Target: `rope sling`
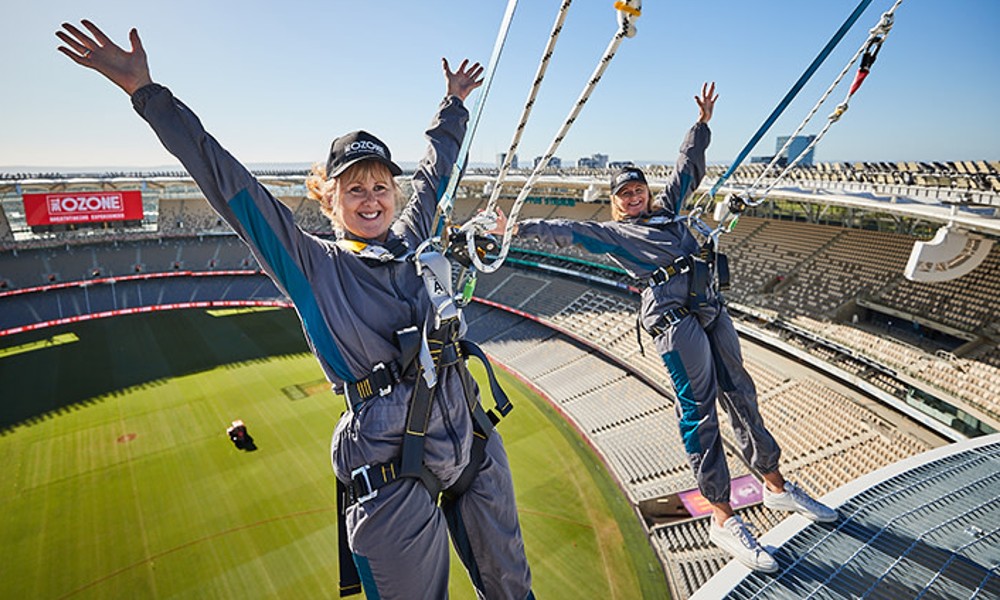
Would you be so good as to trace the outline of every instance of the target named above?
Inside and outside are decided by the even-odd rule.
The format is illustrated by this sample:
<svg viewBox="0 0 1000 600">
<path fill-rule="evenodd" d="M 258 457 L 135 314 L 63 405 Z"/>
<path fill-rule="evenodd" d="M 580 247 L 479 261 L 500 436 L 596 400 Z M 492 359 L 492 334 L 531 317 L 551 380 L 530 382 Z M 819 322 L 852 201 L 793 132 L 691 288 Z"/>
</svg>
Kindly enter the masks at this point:
<svg viewBox="0 0 1000 600">
<path fill-rule="evenodd" d="M 713 198 L 721 187 L 735 171 L 753 148 L 782 113 L 843 38 L 853 26 L 870 4 L 872 0 L 862 0 L 810 64 L 807 68 L 740 152 L 732 164 L 713 186 L 707 196 Z"/>
<path fill-rule="evenodd" d="M 615 3 L 619 26 L 588 82 L 543 156 L 539 158 L 531 174 L 526 181 L 511 208 L 500 249 L 496 258 L 489 264 L 484 263 L 475 246 L 475 233 L 489 230 L 496 226 L 496 206 L 503 180 L 498 178 L 486 208 L 478 215 L 469 220 L 461 229 L 466 232 L 467 256 L 478 271 L 490 274 L 500 268 L 509 252 L 514 227 L 521 209 L 530 192 L 587 102 L 624 39 L 635 35 L 635 21 L 641 14 L 641 0 L 624 0 Z M 567 10 L 571 2 L 566 0 L 561 7 L 523 112 L 504 166 L 508 169 L 526 123 L 542 80 Z M 506 176 L 506 169 L 501 173 Z"/>
<path fill-rule="evenodd" d="M 894 15 L 903 0 L 896 0 L 890 9 L 881 16 L 878 24 L 869 31 L 869 36 L 852 57 L 770 162 L 746 189 L 732 193 L 716 205 L 714 217 L 718 227 L 711 231 L 699 218 L 703 208 L 701 204 L 706 197 L 712 198 L 753 146 L 791 99 L 819 65 L 816 60 L 783 100 L 726 173 L 716 182 L 708 193 L 700 197 L 688 218 L 696 222 L 696 230 L 715 241 L 720 234 L 732 231 L 744 209 L 760 205 L 768 195 L 810 152 L 849 108 L 849 103 L 868 75 L 882 46 L 894 23 Z M 754 195 L 753 191 L 762 186 L 766 174 L 776 167 L 781 158 L 793 142 L 832 94 L 858 59 L 862 59 L 858 71 L 844 99 L 827 118 L 826 124 L 807 146 L 758 194 Z M 829 43 L 817 59 L 824 58 L 832 48 Z M 847 21 L 853 23 L 854 14 Z M 836 38 L 843 37 L 839 30 Z"/>
<path fill-rule="evenodd" d="M 835 89 L 853 65 L 862 58 L 857 74 L 845 98 L 828 117 L 827 123 L 804 150 L 796 156 L 761 194 L 762 200 L 789 171 L 797 165 L 817 144 L 848 109 L 850 101 L 868 75 L 882 45 L 894 23 L 894 13 L 903 0 L 897 0 L 891 9 L 883 14 L 878 25 L 870 30 L 868 39 L 864 42 L 810 112 L 763 171 L 745 192 L 749 195 L 761 184 L 765 174 L 774 168 L 780 158 L 790 146 L 793 140 L 804 128 Z"/>
<path fill-rule="evenodd" d="M 523 132 L 526 126 L 553 53 L 571 4 L 573 0 L 564 0 L 560 8 L 545 47 L 529 93 L 522 110 L 514 135 L 492 189 L 491 195 L 487 204 L 487 212 L 495 207 L 500 194 L 503 182 L 506 177 L 515 157 Z"/>
</svg>

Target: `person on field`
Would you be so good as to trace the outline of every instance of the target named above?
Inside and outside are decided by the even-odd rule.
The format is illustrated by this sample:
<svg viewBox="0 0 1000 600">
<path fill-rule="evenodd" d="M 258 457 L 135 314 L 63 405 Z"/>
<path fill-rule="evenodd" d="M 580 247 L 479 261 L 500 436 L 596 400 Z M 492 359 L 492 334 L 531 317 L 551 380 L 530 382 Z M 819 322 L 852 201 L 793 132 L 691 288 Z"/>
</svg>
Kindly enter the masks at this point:
<svg viewBox="0 0 1000 600">
<path fill-rule="evenodd" d="M 426 132 L 428 147 L 413 176 L 413 195 L 400 211 L 401 190 L 393 178 L 402 174 L 385 143 L 367 131 L 352 131 L 334 139 L 326 162 L 306 184 L 336 230 L 336 240 L 324 240 L 300 230 L 290 211 L 208 133 L 194 113 L 163 86 L 153 82 L 138 32 L 130 30 L 130 51 L 118 46 L 90 21 L 82 21 L 83 30 L 71 24 L 62 24 L 59 50 L 77 64 L 97 71 L 130 95 L 133 107 L 193 178 L 215 210 L 250 248 L 264 270 L 294 302 L 308 343 L 336 392 L 346 396 L 347 408 L 336 427 L 331 444 L 332 463 L 344 503 L 341 539 L 349 542 L 350 552 L 341 552 L 342 595 L 364 591 L 369 598 L 447 597 L 449 560 L 448 531 L 480 598 L 533 599 L 530 574 L 519 525 L 510 470 L 502 441 L 479 402 L 479 393 L 465 366 L 465 358 L 479 349 L 463 340 L 464 326 L 460 313 L 449 312 L 428 278 L 441 265 L 413 252 L 431 233 L 439 188 L 456 161 L 469 116 L 463 100 L 482 83 L 483 67 L 464 60 L 455 72 L 442 58 L 446 92 Z M 342 578 L 355 567 L 360 581 Z"/>
<path fill-rule="evenodd" d="M 710 540 L 754 570 L 775 571 L 778 563 L 760 546 L 730 504 L 730 475 L 720 436 L 716 398 L 728 414 L 744 458 L 764 480 L 764 505 L 773 509 L 798 512 L 815 521 L 835 521 L 838 513 L 811 498 L 804 490 L 784 479 L 779 468 L 780 449 L 759 415 L 754 383 L 744 367 L 737 333 L 714 282 L 716 256 L 713 248 L 702 248 L 688 227 L 686 218 L 678 218 L 684 202 L 698 187 L 706 171 L 705 153 L 710 141 L 709 125 L 717 98 L 714 85 L 703 85 L 700 96 L 694 96 L 700 112 L 697 121 L 684 138 L 674 172 L 668 177 L 664 191 L 653 200 L 643 170 L 630 166 L 619 169 L 610 179 L 612 221 L 601 222 L 560 219 L 529 219 L 515 224 L 515 235 L 532 237 L 557 246 L 577 245 L 592 253 L 606 254 L 634 277 L 646 284 L 641 295 L 640 321 L 653 338 L 676 392 L 680 435 L 701 493 L 711 503 Z M 507 220 L 501 213 L 496 232 L 503 232 Z"/>
<path fill-rule="evenodd" d="M 257 449 L 252 437 L 248 432 L 246 427 L 242 420 L 234 420 L 227 429 L 227 434 L 236 448 L 241 450 L 252 451 Z"/>
</svg>

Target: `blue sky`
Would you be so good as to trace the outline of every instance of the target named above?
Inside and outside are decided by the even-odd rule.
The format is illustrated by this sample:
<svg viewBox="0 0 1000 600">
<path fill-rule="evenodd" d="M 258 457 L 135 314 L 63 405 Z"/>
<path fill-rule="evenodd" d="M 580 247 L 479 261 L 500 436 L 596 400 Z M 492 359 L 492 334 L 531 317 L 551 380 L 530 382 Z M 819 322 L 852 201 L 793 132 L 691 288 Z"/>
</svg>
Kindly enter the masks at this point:
<svg viewBox="0 0 1000 600">
<path fill-rule="evenodd" d="M 172 1 L 40 0 L 3 3 L 0 14 L 6 26 L 0 42 L 1 119 L 0 166 L 156 166 L 176 164 L 130 107 L 127 96 L 95 73 L 78 67 L 56 51 L 58 24 L 89 17 L 121 44 L 133 24 L 143 37 L 154 79 L 166 85 L 198 113 L 209 130 L 236 156 L 246 163 L 299 163 L 323 160 L 332 137 L 353 129 L 365 128 L 386 140 L 399 161 L 416 161 L 424 149 L 422 134 L 444 90 L 439 58 L 446 55 L 455 65 L 465 56 L 487 63 L 507 0 L 398 0 Z M 645 0 L 636 38 L 625 40 L 582 114 L 556 154 L 567 161 L 600 152 L 614 160 L 673 161 L 680 139 L 697 115 L 693 97 L 703 81 L 716 81 L 719 90 L 709 161 L 730 163 L 829 38 L 856 6 L 859 0 Z M 905 0 L 871 75 L 816 151 L 816 160 L 1000 160 L 1000 0 Z M 519 151 L 522 161 L 544 153 L 617 28 L 612 0 L 575 0 Z M 492 163 L 508 146 L 560 2 L 556 0 L 521 0 L 469 160 Z M 776 135 L 792 132 L 862 43 L 893 0 L 876 0 L 752 154 L 772 154 Z M 805 132 L 815 133 L 847 90 L 841 86 Z"/>
</svg>

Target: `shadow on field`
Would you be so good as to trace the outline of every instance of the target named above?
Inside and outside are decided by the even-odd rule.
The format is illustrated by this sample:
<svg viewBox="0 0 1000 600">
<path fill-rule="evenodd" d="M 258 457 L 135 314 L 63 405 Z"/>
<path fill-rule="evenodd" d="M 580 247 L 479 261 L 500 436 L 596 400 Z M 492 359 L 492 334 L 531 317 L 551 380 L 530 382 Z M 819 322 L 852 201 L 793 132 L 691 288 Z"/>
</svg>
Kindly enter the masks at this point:
<svg viewBox="0 0 1000 600">
<path fill-rule="evenodd" d="M 213 368 L 219 365 L 265 359 L 269 357 L 309 352 L 295 311 L 285 309 L 246 313 L 216 318 L 201 310 L 190 309 L 102 319 L 30 332 L 4 338 L 3 347 L 15 347 L 64 333 L 74 333 L 80 341 L 0 357 L 0 435 L 15 428 L 99 401 L 102 396 L 124 394 L 125 390 L 161 385 L 169 379 Z"/>
</svg>

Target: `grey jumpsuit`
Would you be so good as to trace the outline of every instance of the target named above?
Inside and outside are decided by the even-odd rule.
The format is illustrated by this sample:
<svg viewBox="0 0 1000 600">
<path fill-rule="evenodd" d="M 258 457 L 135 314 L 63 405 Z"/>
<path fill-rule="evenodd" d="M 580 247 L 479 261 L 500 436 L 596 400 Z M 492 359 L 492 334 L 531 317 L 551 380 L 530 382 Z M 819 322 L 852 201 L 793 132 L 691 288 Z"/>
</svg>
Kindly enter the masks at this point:
<svg viewBox="0 0 1000 600">
<path fill-rule="evenodd" d="M 760 473 L 777 471 L 780 449 L 763 424 L 757 405 L 755 385 L 744 367 L 737 334 L 720 296 L 714 289 L 708 289 L 707 305 L 683 317 L 655 338 L 656 347 L 669 373 L 678 400 L 676 407 L 682 440 L 701 493 L 710 503 L 730 502 L 730 476 L 721 441 L 715 401 L 717 397 L 730 418 L 742 453 L 750 465 Z M 705 151 L 710 141 L 708 124 L 698 123 L 689 130 L 680 148 L 680 156 L 663 192 L 657 196 L 658 209 L 647 217 L 604 222 L 557 219 L 524 221 L 518 224 L 518 236 L 531 236 L 558 246 L 577 245 L 592 253 L 608 255 L 633 277 L 645 281 L 658 269 L 672 264 L 676 258 L 699 254 L 699 245 L 683 219 L 675 220 L 686 198 L 697 189 L 705 173 Z M 687 306 L 691 280 L 690 275 L 670 277 L 665 283 L 644 287 L 641 296 L 640 320 L 648 331 L 668 311 Z"/>
<path fill-rule="evenodd" d="M 133 107 L 148 122 L 167 150 L 179 159 L 213 207 L 250 248 L 264 270 L 293 301 L 309 345 L 336 392 L 343 393 L 345 382 L 355 382 L 369 374 L 377 363 L 397 360 L 401 354 L 394 342 L 394 332 L 409 326 L 422 326 L 434 309 L 423 281 L 409 260 L 371 267 L 351 252 L 297 228 L 291 212 L 207 133 L 194 113 L 162 86 L 153 83 L 133 93 Z M 348 539 L 368 598 L 446 598 L 449 565 L 448 530 L 481 598 L 530 598 L 531 581 L 518 520 L 509 466 L 501 438 L 494 430 L 486 446 L 486 457 L 471 487 L 460 498 L 439 508 L 419 481 L 407 477 L 379 490 L 377 497 L 347 508 Z M 333 469 L 340 480 L 348 483 L 353 468 L 391 461 L 399 456 L 407 408 L 414 381 L 402 380 L 386 396 L 374 398 L 342 416 L 333 435 L 331 450 Z M 413 249 L 430 235 L 438 190 L 454 166 L 469 114 L 457 96 L 444 98 L 426 134 L 429 146 L 413 177 L 413 195 L 390 230 L 388 241 L 401 237 Z M 424 463 L 446 488 L 455 481 L 468 463 L 473 432 L 472 421 L 457 365 L 441 370 L 425 439 Z"/>
</svg>

